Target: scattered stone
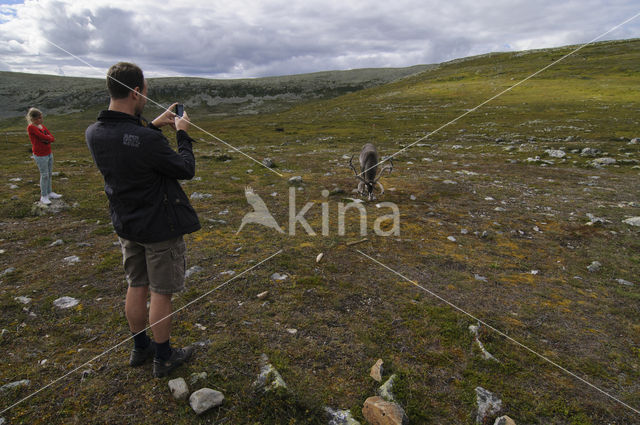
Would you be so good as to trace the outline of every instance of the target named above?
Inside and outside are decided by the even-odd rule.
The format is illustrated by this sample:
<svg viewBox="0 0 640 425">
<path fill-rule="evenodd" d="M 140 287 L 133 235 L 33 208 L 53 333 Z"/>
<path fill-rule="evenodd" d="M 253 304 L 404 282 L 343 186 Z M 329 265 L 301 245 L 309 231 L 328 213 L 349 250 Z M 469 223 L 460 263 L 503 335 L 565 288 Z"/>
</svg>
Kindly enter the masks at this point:
<svg viewBox="0 0 640 425">
<path fill-rule="evenodd" d="M 205 193 L 193 192 L 190 197 L 190 199 L 195 200 L 205 199 L 207 198 L 211 198 L 214 196 L 211 194 Z"/>
<path fill-rule="evenodd" d="M 31 298 L 22 296 L 18 296 L 18 297 L 13 298 L 17 301 L 23 304 L 29 304 L 32 300 Z"/>
<path fill-rule="evenodd" d="M 487 351 L 482 343 L 479 339 L 479 325 L 470 325 L 469 328 L 470 331 L 474 337 L 475 341 L 475 343 L 479 348 L 481 352 L 482 356 L 485 360 L 492 360 L 497 362 L 500 363 L 494 356 Z"/>
<path fill-rule="evenodd" d="M 454 185 L 458 184 L 457 183 L 457 182 L 450 180 L 445 180 L 444 179 L 443 184 Z"/>
<path fill-rule="evenodd" d="M 168 382 L 169 390 L 170 388 L 171 393 L 175 399 L 181 401 L 186 400 L 189 396 L 189 389 L 185 381 L 182 377 L 178 377 L 180 378 L 173 379 Z"/>
<path fill-rule="evenodd" d="M 59 239 L 53 242 L 49 245 L 51 247 L 60 246 L 64 244 L 64 241 L 61 239 Z"/>
<path fill-rule="evenodd" d="M 288 331 L 286 332 L 292 335 L 296 335 L 298 331 L 297 329 L 293 328 L 289 328 L 285 330 Z"/>
<path fill-rule="evenodd" d="M 207 327 L 202 325 L 203 324 L 197 323 L 195 323 L 194 326 L 196 328 L 199 330 L 203 331 L 207 329 Z"/>
<path fill-rule="evenodd" d="M 62 309 L 66 309 L 71 308 L 79 304 L 79 300 L 72 297 L 65 296 L 54 300 L 53 304 L 57 307 Z"/>
<path fill-rule="evenodd" d="M 14 272 L 17 270 L 13 267 L 10 267 L 6 269 L 1 273 L 0 272 L 0 276 L 3 276 Z"/>
<path fill-rule="evenodd" d="M 262 164 L 267 167 L 270 168 L 274 168 L 275 166 L 275 165 L 274 161 L 270 158 L 265 158 L 262 160 Z"/>
<path fill-rule="evenodd" d="M 370 374 L 370 375 L 375 381 L 380 382 L 382 381 L 383 367 L 382 368 L 383 363 L 383 359 L 378 359 L 375 364 L 371 367 Z"/>
<path fill-rule="evenodd" d="M 352 417 L 350 410 L 334 410 L 328 407 L 325 407 L 325 411 L 329 417 L 328 425 L 360 425 L 360 423 Z"/>
<path fill-rule="evenodd" d="M 258 294 L 257 293 L 257 297 L 259 300 L 263 300 L 269 295 L 269 291 L 265 291 Z"/>
<path fill-rule="evenodd" d="M 550 157 L 554 158 L 558 158 L 560 159 L 565 157 L 566 155 L 566 153 L 562 150 L 557 150 L 549 149 L 545 151 Z"/>
<path fill-rule="evenodd" d="M 516 425 L 515 421 L 509 417 L 507 416 L 504 416 L 497 418 L 494 424 L 495 425 Z"/>
<path fill-rule="evenodd" d="M 392 391 L 393 389 L 394 382 L 397 376 L 394 374 L 389 377 L 389 378 L 383 385 L 378 388 L 377 392 L 380 397 L 389 402 L 395 402 L 395 398 Z"/>
<path fill-rule="evenodd" d="M 65 210 L 69 209 L 69 207 L 63 200 L 59 199 L 52 199 L 51 204 L 47 205 L 42 204 L 38 201 L 32 205 L 31 214 L 33 216 L 43 216 L 49 214 L 58 214 Z"/>
<path fill-rule="evenodd" d="M 280 389 L 286 390 L 287 386 L 279 372 L 269 362 L 266 354 L 261 354 L 261 360 L 262 366 L 258 378 L 253 384 L 253 385 L 266 391 L 274 391 Z"/>
<path fill-rule="evenodd" d="M 195 413 L 199 415 L 212 408 L 218 406 L 223 403 L 224 399 L 224 395 L 220 392 L 209 388 L 203 388 L 191 394 L 189 398 L 189 402 L 191 407 Z"/>
<path fill-rule="evenodd" d="M 451 242 L 456 242 L 456 238 L 453 236 L 448 236 L 447 239 Z"/>
<path fill-rule="evenodd" d="M 303 181 L 301 176 L 294 176 L 288 179 L 288 183 L 291 185 L 297 185 L 302 184 Z"/>
<path fill-rule="evenodd" d="M 397 425 L 408 424 L 408 419 L 403 409 L 397 404 L 388 402 L 378 396 L 370 397 L 365 401 L 362 411 L 362 413 L 366 420 L 372 425 Z"/>
<path fill-rule="evenodd" d="M 0 388 L 0 392 L 2 392 L 16 388 L 22 387 L 26 387 L 30 385 L 30 380 L 26 379 L 18 381 L 17 381 L 7 384 L 6 384 L 1 387 Z"/>
<path fill-rule="evenodd" d="M 629 145 L 633 145 L 638 144 L 640 143 L 640 139 L 638 138 L 635 138 L 631 139 L 628 143 Z"/>
<path fill-rule="evenodd" d="M 63 261 L 69 265 L 72 265 L 80 262 L 80 258 L 79 257 L 74 255 L 75 256 L 70 256 L 63 258 Z"/>
<path fill-rule="evenodd" d="M 203 271 L 203 268 L 200 266 L 196 265 L 191 267 L 185 272 L 185 279 L 186 279 L 195 274 L 199 273 Z"/>
<path fill-rule="evenodd" d="M 220 275 L 225 276 L 231 276 L 235 274 L 235 271 L 231 270 L 226 271 L 220 272 Z"/>
<path fill-rule="evenodd" d="M 276 272 L 271 275 L 271 279 L 275 281 L 283 281 L 287 279 L 288 277 L 287 275 L 278 273 Z"/>
<path fill-rule="evenodd" d="M 603 225 L 607 223 L 610 223 L 610 221 L 603 218 L 597 217 L 590 213 L 585 214 L 589 219 L 590 220 L 587 224 L 587 225 L 592 226 L 598 226 Z"/>
<path fill-rule="evenodd" d="M 501 399 L 494 394 L 487 390 L 481 387 L 476 387 L 475 389 L 477 397 L 478 410 L 476 418 L 476 424 L 484 424 L 487 418 L 498 413 L 502 408 L 502 403 Z"/>
<path fill-rule="evenodd" d="M 318 263 L 323 259 L 324 255 L 325 254 L 321 253 L 317 255 L 316 259 L 316 263 Z"/>
<path fill-rule="evenodd" d="M 462 229 L 461 229 L 460 233 L 463 235 L 467 235 L 469 233 L 468 229 L 464 228 Z"/>
<path fill-rule="evenodd" d="M 601 269 L 602 265 L 599 261 L 593 261 L 587 268 L 589 272 L 593 272 L 591 273 L 597 272 Z"/>
<path fill-rule="evenodd" d="M 633 286 L 635 285 L 631 282 L 624 279 L 616 279 L 616 282 L 623 285 L 628 286 Z"/>
<path fill-rule="evenodd" d="M 597 158 L 593 160 L 590 162 L 592 166 L 599 167 L 606 166 L 615 164 L 616 160 L 613 158 L 608 157 L 604 157 L 602 158 Z"/>
<path fill-rule="evenodd" d="M 623 220 L 623 223 L 634 226 L 640 226 L 640 217 L 633 217 Z"/>
<path fill-rule="evenodd" d="M 486 277 L 476 274 L 474 274 L 474 279 L 480 281 L 484 282 L 488 282 L 488 279 Z"/>
<path fill-rule="evenodd" d="M 593 148 L 583 148 L 580 154 L 582 156 L 587 156 L 594 157 L 602 152 L 601 150 Z"/>
<path fill-rule="evenodd" d="M 195 373 L 195 372 L 190 375 L 189 382 L 192 385 L 196 384 L 197 382 L 206 380 L 208 376 L 209 375 L 205 372 Z"/>
</svg>

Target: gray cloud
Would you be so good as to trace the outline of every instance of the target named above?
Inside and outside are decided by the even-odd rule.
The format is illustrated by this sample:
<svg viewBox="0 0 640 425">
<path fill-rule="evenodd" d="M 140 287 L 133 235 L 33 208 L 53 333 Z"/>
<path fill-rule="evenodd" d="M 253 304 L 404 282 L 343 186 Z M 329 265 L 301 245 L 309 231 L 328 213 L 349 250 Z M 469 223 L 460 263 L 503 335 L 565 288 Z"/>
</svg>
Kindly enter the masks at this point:
<svg viewBox="0 0 640 425">
<path fill-rule="evenodd" d="M 109 65 L 119 60 L 135 61 L 151 76 L 183 75 L 229 77 L 252 77 L 367 67 L 400 67 L 423 63 L 435 63 L 479 53 L 549 47 L 586 42 L 638 12 L 633 1 L 577 0 L 564 1 L 475 1 L 461 0 L 446 3 L 431 0 L 361 1 L 314 1 L 246 0 L 225 4 L 218 2 L 211 5 L 189 0 L 162 6 L 150 0 L 133 2 L 121 0 L 88 3 L 78 0 L 39 0 L 9 8 L 0 6 L 0 69 L 40 72 L 101 76 Z M 630 38 L 637 36 L 640 23 L 634 21 L 604 39 Z M 93 70 L 45 41 L 49 40 L 100 69 Z"/>
</svg>

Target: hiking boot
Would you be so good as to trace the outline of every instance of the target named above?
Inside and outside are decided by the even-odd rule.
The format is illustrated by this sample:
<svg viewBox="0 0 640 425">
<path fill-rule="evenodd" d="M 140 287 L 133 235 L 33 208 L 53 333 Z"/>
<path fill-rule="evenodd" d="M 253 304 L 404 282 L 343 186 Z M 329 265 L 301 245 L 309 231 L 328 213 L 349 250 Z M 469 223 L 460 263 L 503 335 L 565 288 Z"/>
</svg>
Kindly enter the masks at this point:
<svg viewBox="0 0 640 425">
<path fill-rule="evenodd" d="M 155 343 L 151 342 L 146 348 L 142 349 L 133 347 L 135 348 L 131 352 L 130 358 L 129 365 L 133 367 L 139 366 L 145 363 L 146 361 L 154 356 L 156 351 Z"/>
<path fill-rule="evenodd" d="M 153 376 L 156 378 L 167 376 L 172 370 L 189 360 L 194 350 L 193 345 L 178 349 L 172 349 L 171 357 L 167 360 L 163 360 L 158 358 L 154 358 L 153 365 Z"/>
</svg>

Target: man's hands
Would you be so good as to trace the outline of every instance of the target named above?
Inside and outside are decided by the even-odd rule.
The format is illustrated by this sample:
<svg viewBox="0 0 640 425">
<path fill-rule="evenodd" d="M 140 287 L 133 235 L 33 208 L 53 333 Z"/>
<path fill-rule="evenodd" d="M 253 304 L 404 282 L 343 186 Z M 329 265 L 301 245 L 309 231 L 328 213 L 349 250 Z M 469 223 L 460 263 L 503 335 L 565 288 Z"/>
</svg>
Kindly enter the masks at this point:
<svg viewBox="0 0 640 425">
<path fill-rule="evenodd" d="M 152 124 L 157 127 L 160 128 L 166 125 L 169 125 L 176 130 L 182 130 L 186 131 L 189 127 L 190 122 L 188 115 L 185 110 L 183 117 L 177 116 L 173 111 L 175 107 L 178 103 L 176 102 L 170 106 L 167 110 L 152 121 Z"/>
<path fill-rule="evenodd" d="M 186 131 L 189 127 L 190 123 L 188 115 L 186 111 L 185 110 L 182 117 L 176 116 L 174 113 L 175 119 L 175 126 L 176 130 L 182 130 Z"/>
<path fill-rule="evenodd" d="M 173 103 L 169 108 L 151 122 L 155 127 L 160 128 L 166 125 L 170 125 L 172 128 L 176 129 L 174 118 L 177 116 L 173 111 L 177 103 Z"/>
</svg>

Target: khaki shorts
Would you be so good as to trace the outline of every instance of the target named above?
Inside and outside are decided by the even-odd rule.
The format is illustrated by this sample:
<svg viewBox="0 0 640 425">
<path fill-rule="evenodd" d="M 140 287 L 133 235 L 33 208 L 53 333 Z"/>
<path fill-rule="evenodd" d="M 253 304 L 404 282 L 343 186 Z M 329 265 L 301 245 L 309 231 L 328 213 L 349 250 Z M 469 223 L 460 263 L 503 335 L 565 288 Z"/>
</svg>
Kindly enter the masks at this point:
<svg viewBox="0 0 640 425">
<path fill-rule="evenodd" d="M 132 287 L 138 287 L 149 286 L 150 290 L 159 294 L 173 294 L 184 290 L 186 259 L 186 245 L 182 236 L 157 243 L 139 243 L 119 237 L 123 255 L 123 263 L 128 284 Z"/>
</svg>

